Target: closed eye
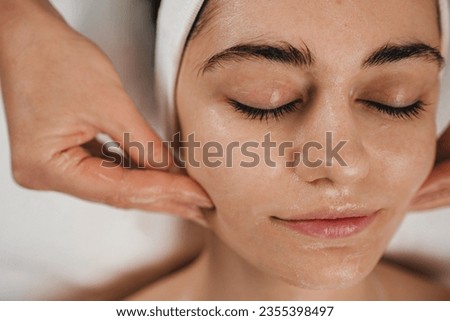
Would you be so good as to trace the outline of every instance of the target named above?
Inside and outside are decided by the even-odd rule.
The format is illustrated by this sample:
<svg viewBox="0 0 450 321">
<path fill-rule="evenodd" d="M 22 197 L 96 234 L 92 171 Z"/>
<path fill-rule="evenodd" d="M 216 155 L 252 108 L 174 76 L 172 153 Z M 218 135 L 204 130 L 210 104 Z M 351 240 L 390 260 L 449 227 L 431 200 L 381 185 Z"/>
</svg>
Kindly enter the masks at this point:
<svg viewBox="0 0 450 321">
<path fill-rule="evenodd" d="M 261 108 L 249 106 L 241 103 L 235 100 L 228 100 L 229 104 L 237 111 L 244 114 L 250 119 L 259 119 L 260 121 L 264 120 L 269 121 L 267 120 L 272 119 L 279 120 L 286 114 L 296 111 L 302 103 L 302 99 L 298 99 L 281 106 L 274 108 Z"/>
<path fill-rule="evenodd" d="M 272 119 L 278 120 L 282 118 L 284 115 L 298 110 L 302 102 L 303 101 L 299 99 L 281 106 L 273 108 L 263 108 L 253 107 L 239 102 L 235 100 L 228 100 L 229 104 L 237 111 L 245 115 L 250 120 L 259 119 L 260 121 Z M 357 100 L 367 107 L 374 109 L 382 113 L 394 118 L 408 120 L 408 119 L 419 118 L 421 113 L 426 110 L 423 108 L 427 105 L 421 101 L 418 101 L 412 104 L 405 106 L 396 107 L 369 100 Z"/>
<path fill-rule="evenodd" d="M 401 119 L 406 119 L 404 120 L 415 118 L 419 118 L 422 112 L 426 110 L 423 108 L 427 105 L 422 102 L 423 101 L 418 101 L 410 105 L 397 107 L 388 105 L 373 101 L 365 100 L 359 100 L 361 103 L 370 108 L 373 108 L 382 113 L 386 114 L 391 117 Z"/>
</svg>

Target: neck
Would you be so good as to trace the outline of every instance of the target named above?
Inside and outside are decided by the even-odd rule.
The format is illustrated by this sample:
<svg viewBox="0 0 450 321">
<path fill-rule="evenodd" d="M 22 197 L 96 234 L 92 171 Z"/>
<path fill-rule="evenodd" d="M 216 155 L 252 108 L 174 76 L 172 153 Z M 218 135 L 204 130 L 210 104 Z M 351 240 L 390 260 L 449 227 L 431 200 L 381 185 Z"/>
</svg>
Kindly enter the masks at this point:
<svg viewBox="0 0 450 321">
<path fill-rule="evenodd" d="M 194 274 L 199 278 L 198 297 L 207 300 L 313 300 L 370 300 L 379 298 L 377 288 L 379 286 L 375 276 L 371 275 L 359 283 L 348 288 L 333 290 L 312 290 L 299 288 L 289 284 L 278 277 L 270 275 L 250 264 L 223 243 L 212 233 L 208 231 L 205 249 L 193 266 Z"/>
</svg>

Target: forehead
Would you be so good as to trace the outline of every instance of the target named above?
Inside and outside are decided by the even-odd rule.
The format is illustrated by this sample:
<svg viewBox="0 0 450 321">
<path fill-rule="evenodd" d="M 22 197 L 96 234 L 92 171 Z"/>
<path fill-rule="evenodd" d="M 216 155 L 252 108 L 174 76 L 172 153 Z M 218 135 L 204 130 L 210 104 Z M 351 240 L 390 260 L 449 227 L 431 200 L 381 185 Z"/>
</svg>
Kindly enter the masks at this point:
<svg viewBox="0 0 450 321">
<path fill-rule="evenodd" d="M 320 50 L 334 49 L 332 44 L 340 45 L 341 50 L 344 44 L 350 53 L 362 48 L 391 41 L 422 41 L 439 48 L 440 44 L 437 1 L 433 0 L 352 0 L 322 0 L 318 1 L 302 0 L 260 0 L 256 1 L 238 0 L 209 0 L 200 20 L 200 29 L 197 37 L 207 41 L 209 50 L 230 47 L 242 41 L 275 40 L 284 40 L 295 44 L 306 43 L 311 49 Z"/>
</svg>

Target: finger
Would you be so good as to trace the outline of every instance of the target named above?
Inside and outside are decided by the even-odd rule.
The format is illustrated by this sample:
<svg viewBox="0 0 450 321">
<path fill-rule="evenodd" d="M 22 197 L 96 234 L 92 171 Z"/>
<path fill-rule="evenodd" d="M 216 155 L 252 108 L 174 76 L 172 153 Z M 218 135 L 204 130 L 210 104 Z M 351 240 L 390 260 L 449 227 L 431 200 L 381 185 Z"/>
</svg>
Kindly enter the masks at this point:
<svg viewBox="0 0 450 321">
<path fill-rule="evenodd" d="M 187 176 L 152 170 L 125 169 L 113 163 L 91 156 L 80 147 L 75 147 L 64 152 L 54 159 L 50 165 L 51 169 L 51 185 L 55 190 L 71 194 L 84 199 L 104 203 L 123 208 L 133 208 L 151 211 L 160 211 L 175 214 L 190 219 L 197 219 L 201 216 L 200 207 L 209 208 L 214 207 L 208 196 L 199 184 Z"/>
<path fill-rule="evenodd" d="M 435 166 L 429 176 L 424 183 L 417 193 L 416 197 L 426 194 L 428 194 L 450 187 L 450 160 L 448 160 L 443 162 L 436 165 Z"/>
<path fill-rule="evenodd" d="M 408 210 L 415 211 L 420 211 L 439 208 L 443 207 L 450 206 L 450 187 L 445 189 L 421 195 L 415 198 L 411 204 Z"/>
<path fill-rule="evenodd" d="M 174 163 L 173 156 L 170 151 L 160 138 L 149 125 L 125 92 L 118 92 L 115 101 L 112 113 L 106 117 L 102 114 L 94 121 L 99 123 L 94 125 L 98 127 L 100 124 L 100 129 L 120 144 L 121 147 L 133 162 L 137 164 L 139 168 L 146 168 L 167 170 L 174 167 Z"/>
<path fill-rule="evenodd" d="M 409 210 L 416 211 L 426 210 L 450 205 L 450 161 L 445 161 L 436 165 L 425 182 L 416 194 L 409 207 Z"/>
</svg>

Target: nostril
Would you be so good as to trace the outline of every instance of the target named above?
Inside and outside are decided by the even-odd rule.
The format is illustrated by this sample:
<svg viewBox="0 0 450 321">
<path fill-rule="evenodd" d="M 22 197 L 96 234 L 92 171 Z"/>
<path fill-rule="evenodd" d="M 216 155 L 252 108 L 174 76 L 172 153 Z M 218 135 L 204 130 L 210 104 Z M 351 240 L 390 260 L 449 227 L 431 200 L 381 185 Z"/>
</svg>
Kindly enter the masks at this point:
<svg viewBox="0 0 450 321">
<path fill-rule="evenodd" d="M 369 172 L 369 163 L 367 153 L 361 141 L 356 137 L 349 139 L 334 139 L 331 132 L 327 132 L 325 144 L 315 143 L 304 144 L 303 147 L 308 146 L 308 149 L 303 148 L 301 155 L 301 162 L 295 169 L 296 173 L 303 181 L 316 184 L 320 182 L 334 183 L 338 185 L 349 185 L 357 182 L 367 176 Z"/>
</svg>

